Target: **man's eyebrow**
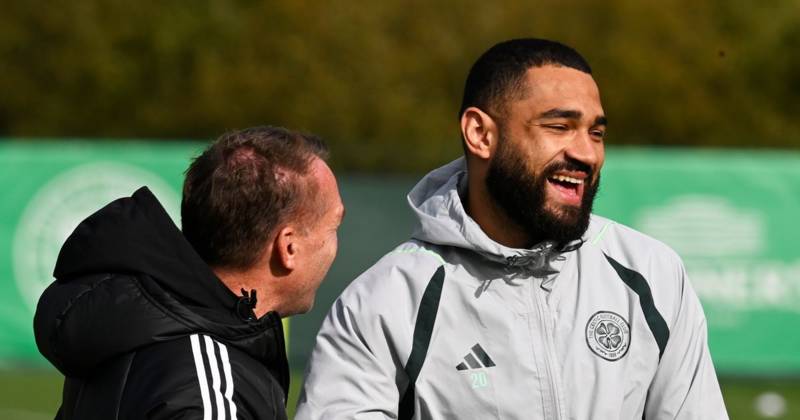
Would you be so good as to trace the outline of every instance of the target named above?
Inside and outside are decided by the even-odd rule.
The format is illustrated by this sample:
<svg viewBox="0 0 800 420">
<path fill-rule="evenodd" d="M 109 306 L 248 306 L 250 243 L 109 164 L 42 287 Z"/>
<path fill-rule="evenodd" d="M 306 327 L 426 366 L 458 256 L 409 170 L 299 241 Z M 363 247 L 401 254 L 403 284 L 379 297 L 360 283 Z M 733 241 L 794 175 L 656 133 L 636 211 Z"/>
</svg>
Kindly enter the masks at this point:
<svg viewBox="0 0 800 420">
<path fill-rule="evenodd" d="M 572 110 L 555 108 L 544 112 L 537 117 L 541 119 L 556 118 L 579 119 L 583 116 L 582 112 L 576 110 Z"/>
<path fill-rule="evenodd" d="M 583 115 L 581 111 L 568 109 L 554 108 L 540 114 L 535 119 L 548 119 L 561 118 L 577 120 L 581 119 Z M 595 118 L 593 126 L 607 125 L 608 123 L 607 117 L 602 115 Z M 530 125 L 534 120 L 530 120 L 527 125 Z"/>
</svg>

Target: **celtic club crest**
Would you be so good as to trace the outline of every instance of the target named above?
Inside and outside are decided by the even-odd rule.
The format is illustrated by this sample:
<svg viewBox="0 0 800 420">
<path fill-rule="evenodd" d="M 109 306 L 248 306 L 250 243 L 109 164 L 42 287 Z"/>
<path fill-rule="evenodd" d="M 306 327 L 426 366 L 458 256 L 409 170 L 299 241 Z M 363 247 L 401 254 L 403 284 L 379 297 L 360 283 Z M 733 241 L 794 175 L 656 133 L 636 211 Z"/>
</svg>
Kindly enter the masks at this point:
<svg viewBox="0 0 800 420">
<path fill-rule="evenodd" d="M 64 242 L 82 220 L 113 200 L 127 196 L 143 185 L 147 185 L 160 200 L 174 221 L 180 213 L 180 195 L 159 175 L 137 166 L 115 161 L 100 161 L 73 167 L 53 177 L 37 191 L 25 208 L 13 238 L 13 270 L 18 289 L 31 311 L 35 310 L 37 301 L 46 287 L 53 281 L 52 273 L 60 250 Z"/>
<path fill-rule="evenodd" d="M 587 324 L 585 334 L 587 345 L 595 354 L 606 360 L 613 361 L 619 360 L 626 355 L 630 344 L 630 327 L 626 320 L 616 313 L 608 311 L 600 311 L 591 316 Z"/>
</svg>

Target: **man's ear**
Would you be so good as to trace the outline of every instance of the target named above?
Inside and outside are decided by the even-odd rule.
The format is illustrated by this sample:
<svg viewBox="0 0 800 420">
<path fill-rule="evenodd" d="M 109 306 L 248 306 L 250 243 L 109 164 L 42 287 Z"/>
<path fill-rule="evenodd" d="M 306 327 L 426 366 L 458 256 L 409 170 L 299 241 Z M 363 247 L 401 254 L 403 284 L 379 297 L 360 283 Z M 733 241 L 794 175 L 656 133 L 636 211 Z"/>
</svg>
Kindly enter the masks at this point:
<svg viewBox="0 0 800 420">
<path fill-rule="evenodd" d="M 278 232 L 274 240 L 273 252 L 277 261 L 285 270 L 290 271 L 294 270 L 297 265 L 297 258 L 299 249 L 298 236 L 297 230 L 292 225 L 288 225 L 281 228 Z"/>
<path fill-rule="evenodd" d="M 492 155 L 497 142 L 498 131 L 495 122 L 488 114 L 476 107 L 469 107 L 463 113 L 461 117 L 461 130 L 467 152 L 476 157 L 487 161 Z"/>
</svg>

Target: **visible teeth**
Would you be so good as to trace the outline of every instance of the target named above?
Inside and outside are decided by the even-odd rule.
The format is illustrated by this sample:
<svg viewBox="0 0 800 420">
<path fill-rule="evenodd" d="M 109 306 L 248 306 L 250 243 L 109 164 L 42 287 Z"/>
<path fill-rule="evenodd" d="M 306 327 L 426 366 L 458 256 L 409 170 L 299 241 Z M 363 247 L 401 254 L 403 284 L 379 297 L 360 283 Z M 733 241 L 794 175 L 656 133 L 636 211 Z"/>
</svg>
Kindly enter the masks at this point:
<svg viewBox="0 0 800 420">
<path fill-rule="evenodd" d="M 552 179 L 563 182 L 567 182 L 575 184 L 582 184 L 584 180 L 570 177 L 562 175 L 557 175 L 552 177 Z"/>
</svg>

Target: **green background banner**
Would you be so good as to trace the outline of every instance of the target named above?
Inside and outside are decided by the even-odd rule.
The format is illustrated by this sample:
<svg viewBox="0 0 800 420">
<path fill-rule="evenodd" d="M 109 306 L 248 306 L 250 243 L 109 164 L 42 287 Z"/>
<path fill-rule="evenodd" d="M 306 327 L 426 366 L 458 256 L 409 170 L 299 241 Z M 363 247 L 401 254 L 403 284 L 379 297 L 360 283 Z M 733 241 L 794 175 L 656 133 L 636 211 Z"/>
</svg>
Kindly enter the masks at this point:
<svg viewBox="0 0 800 420">
<path fill-rule="evenodd" d="M 609 148 L 595 212 L 652 235 L 670 245 L 684 258 L 690 278 L 703 303 L 707 315 L 711 347 L 718 370 L 724 374 L 775 375 L 800 374 L 800 268 L 800 247 L 795 243 L 800 235 L 800 153 L 771 152 Z M 203 148 L 200 143 L 91 142 L 5 142 L 0 143 L 0 187 L 4 193 L 0 211 L 0 367 L 43 364 L 32 337 L 32 316 L 39 293 L 52 281 L 51 272 L 61 244 L 78 222 L 113 199 L 131 194 L 139 186 L 148 185 L 172 216 L 178 221 L 181 179 L 190 159 Z M 390 177 L 378 175 L 339 175 L 340 188 L 348 213 L 340 231 L 340 253 L 320 291 L 313 312 L 291 319 L 290 358 L 296 368 L 304 364 L 322 319 L 337 295 L 358 274 L 409 235 L 412 219 L 404 198 L 418 177 Z"/>
<path fill-rule="evenodd" d="M 684 260 L 691 280 L 702 301 L 707 317 L 712 354 L 719 372 L 765 375 L 800 374 L 800 282 L 800 222 L 800 154 L 785 152 L 682 150 L 651 150 L 609 150 L 597 211 L 660 239 L 674 248 Z"/>
</svg>

